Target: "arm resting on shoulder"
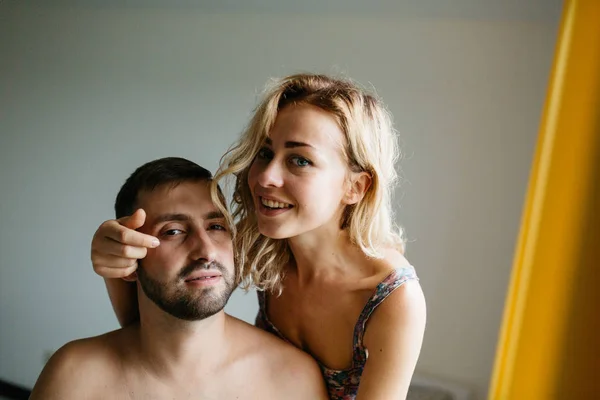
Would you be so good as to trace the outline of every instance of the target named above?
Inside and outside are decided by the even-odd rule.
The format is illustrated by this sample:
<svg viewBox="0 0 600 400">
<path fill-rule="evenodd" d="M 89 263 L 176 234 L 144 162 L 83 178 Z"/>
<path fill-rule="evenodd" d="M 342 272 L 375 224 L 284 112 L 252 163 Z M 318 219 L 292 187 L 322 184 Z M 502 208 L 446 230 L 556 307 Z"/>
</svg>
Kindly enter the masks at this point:
<svg viewBox="0 0 600 400">
<path fill-rule="evenodd" d="M 112 306 L 121 327 L 125 327 L 139 320 L 139 312 L 137 294 L 137 290 L 135 282 L 128 282 L 119 278 L 105 278 L 105 283 Z"/>
<path fill-rule="evenodd" d="M 426 323 L 426 307 L 424 295 L 417 280 L 409 280 L 397 289 L 377 307 L 369 320 L 364 339 L 364 344 L 368 350 L 368 358 L 362 375 L 358 393 L 356 400 L 374 400 L 405 399 L 407 394 L 420 352 Z"/>
</svg>

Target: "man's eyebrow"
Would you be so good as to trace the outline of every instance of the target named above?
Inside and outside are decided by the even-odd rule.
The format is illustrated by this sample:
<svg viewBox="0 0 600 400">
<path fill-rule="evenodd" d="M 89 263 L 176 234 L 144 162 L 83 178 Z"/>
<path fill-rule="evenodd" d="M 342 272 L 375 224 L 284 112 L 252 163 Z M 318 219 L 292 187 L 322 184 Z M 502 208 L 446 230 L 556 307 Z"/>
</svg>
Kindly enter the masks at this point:
<svg viewBox="0 0 600 400">
<path fill-rule="evenodd" d="M 224 219 L 225 217 L 223 213 L 218 211 L 212 211 L 205 214 L 204 213 L 203 219 L 206 220 L 220 219 Z"/>
<path fill-rule="evenodd" d="M 167 214 L 163 214 L 158 216 L 153 220 L 153 224 L 158 224 L 164 222 L 185 222 L 193 220 L 190 215 L 181 213 L 169 213 Z M 203 217 L 204 220 L 223 219 L 225 218 L 224 214 L 218 211 L 211 211 L 204 214 Z"/>
<path fill-rule="evenodd" d="M 160 215 L 153 220 L 154 224 L 162 223 L 163 222 L 178 221 L 182 222 L 191 220 L 190 216 L 186 214 L 176 213 L 170 213 L 168 214 L 164 214 Z"/>
<path fill-rule="evenodd" d="M 295 141 L 286 141 L 284 147 L 287 148 L 307 147 L 309 147 L 313 148 L 315 147 L 307 143 Z M 270 146 L 272 145 L 272 140 L 268 136 L 265 140 L 265 143 Z"/>
</svg>

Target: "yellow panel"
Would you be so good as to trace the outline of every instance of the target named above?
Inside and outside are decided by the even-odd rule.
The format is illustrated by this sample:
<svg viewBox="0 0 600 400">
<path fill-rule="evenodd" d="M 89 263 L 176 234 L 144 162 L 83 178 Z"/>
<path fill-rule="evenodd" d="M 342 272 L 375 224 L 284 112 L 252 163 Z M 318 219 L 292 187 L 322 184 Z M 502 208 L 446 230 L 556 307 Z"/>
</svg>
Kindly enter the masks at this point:
<svg viewBox="0 0 600 400">
<path fill-rule="evenodd" d="M 600 9 L 600 0 L 565 0 L 558 42 L 528 190 L 489 396 L 490 400 L 600 399 L 600 333 L 598 326 L 600 319 L 600 186 Z"/>
</svg>

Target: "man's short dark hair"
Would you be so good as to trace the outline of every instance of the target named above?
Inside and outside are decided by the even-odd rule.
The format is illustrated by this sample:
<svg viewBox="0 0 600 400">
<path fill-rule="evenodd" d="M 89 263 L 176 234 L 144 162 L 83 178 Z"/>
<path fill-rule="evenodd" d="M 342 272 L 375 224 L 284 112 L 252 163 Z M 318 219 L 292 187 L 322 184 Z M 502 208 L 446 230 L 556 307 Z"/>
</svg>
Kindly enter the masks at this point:
<svg viewBox="0 0 600 400">
<path fill-rule="evenodd" d="M 210 171 L 184 158 L 172 157 L 168 157 L 155 160 L 147 163 L 137 168 L 125 182 L 121 188 L 116 198 L 115 205 L 116 219 L 133 214 L 137 207 L 138 194 L 143 191 L 151 191 L 162 185 L 170 185 L 174 187 L 183 182 L 194 181 L 211 181 L 213 177 Z"/>
</svg>

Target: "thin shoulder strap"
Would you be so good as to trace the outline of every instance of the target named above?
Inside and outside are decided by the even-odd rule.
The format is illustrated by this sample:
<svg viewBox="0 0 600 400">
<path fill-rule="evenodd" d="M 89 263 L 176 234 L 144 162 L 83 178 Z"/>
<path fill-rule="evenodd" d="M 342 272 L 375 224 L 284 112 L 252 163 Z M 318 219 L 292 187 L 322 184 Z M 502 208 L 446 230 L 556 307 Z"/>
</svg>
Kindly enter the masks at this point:
<svg viewBox="0 0 600 400">
<path fill-rule="evenodd" d="M 406 282 L 410 280 L 418 280 L 415 269 L 411 266 L 394 269 L 382 282 L 380 282 L 377 286 L 373 294 L 366 304 L 361 313 L 355 328 L 354 337 L 355 347 L 359 348 L 363 348 L 363 340 L 368 320 L 376 308 L 396 289 L 401 286 Z"/>
<path fill-rule="evenodd" d="M 266 300 L 265 291 L 261 290 L 256 290 L 257 295 L 258 299 L 259 307 L 260 312 L 264 312 Z"/>
</svg>

